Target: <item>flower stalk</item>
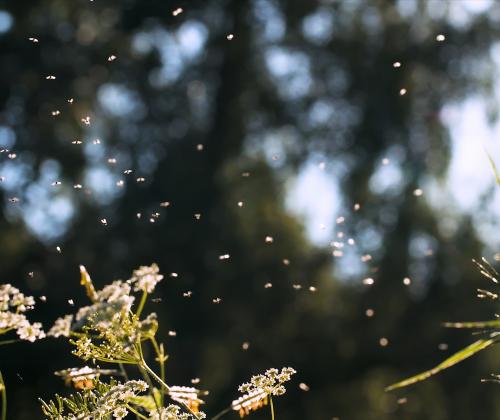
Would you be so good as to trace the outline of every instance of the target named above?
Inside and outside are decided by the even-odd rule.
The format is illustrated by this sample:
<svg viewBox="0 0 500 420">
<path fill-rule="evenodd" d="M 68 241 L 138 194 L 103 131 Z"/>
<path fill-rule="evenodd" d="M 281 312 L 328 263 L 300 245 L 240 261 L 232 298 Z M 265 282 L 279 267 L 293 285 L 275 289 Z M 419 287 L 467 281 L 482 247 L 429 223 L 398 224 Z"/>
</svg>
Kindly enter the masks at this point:
<svg viewBox="0 0 500 420">
<path fill-rule="evenodd" d="M 140 317 L 144 308 L 145 304 L 147 300 L 148 295 L 147 291 L 143 291 L 142 297 L 137 310 L 136 313 L 137 318 L 141 318 Z"/>
<path fill-rule="evenodd" d="M 96 289 L 85 267 L 81 266 L 81 283 L 86 289 L 91 305 L 80 307 L 75 314 L 69 314 L 57 319 L 46 334 L 41 324 L 29 322 L 24 313 L 34 306 L 34 298 L 26 296 L 10 285 L 0 285 L 0 314 L 4 322 L 0 326 L 0 335 L 13 331 L 19 335 L 18 339 L 0 341 L 0 346 L 19 341 L 33 341 L 47 337 L 65 337 L 74 347 L 73 354 L 85 361 L 91 361 L 94 366 L 76 367 L 54 372 L 64 379 L 66 385 L 75 388 L 78 392 L 66 397 L 56 395 L 50 402 L 40 400 L 43 413 L 50 420 L 72 420 L 76 418 L 123 419 L 130 415 L 143 420 L 200 420 L 207 417 L 198 407 L 205 402 L 199 397 L 208 393 L 189 386 L 167 385 L 165 364 L 168 359 L 163 343 L 157 341 L 158 321 L 155 312 L 140 318 L 156 286 L 163 278 L 157 265 L 141 267 L 133 272 L 133 276 L 127 280 L 115 280 L 100 290 Z M 216 420 L 235 410 L 242 418 L 270 403 L 271 420 L 275 419 L 272 396 L 278 396 L 285 393 L 284 385 L 296 371 L 291 368 L 284 368 L 280 371 L 273 368 L 260 375 L 252 376 L 250 382 L 241 385 L 239 389 L 243 394 L 211 419 Z M 7 395 L 4 381 L 0 372 L 0 420 L 7 420 Z M 146 342 L 152 347 L 156 371 L 151 368 L 145 358 L 142 345 Z M 134 380 L 130 364 L 137 368 L 143 380 Z M 116 369 L 101 369 L 96 362 L 115 364 Z M 173 403 L 165 403 L 165 394 Z M 112 376 L 124 378 L 118 381 Z M 108 381 L 101 377 L 108 375 Z"/>
<path fill-rule="evenodd" d="M 150 339 L 156 353 L 156 360 L 158 361 L 160 368 L 160 377 L 163 382 L 165 382 L 165 362 L 168 358 L 169 357 L 165 354 L 163 344 L 158 345 L 158 344 L 154 336 Z M 162 407 L 164 403 L 164 392 L 160 393 L 160 403 Z"/>
<path fill-rule="evenodd" d="M 1 416 L 1 420 L 6 420 L 7 416 L 7 395 L 5 383 L 3 379 L 2 373 L 0 371 L 0 389 L 2 405 Z"/>
</svg>

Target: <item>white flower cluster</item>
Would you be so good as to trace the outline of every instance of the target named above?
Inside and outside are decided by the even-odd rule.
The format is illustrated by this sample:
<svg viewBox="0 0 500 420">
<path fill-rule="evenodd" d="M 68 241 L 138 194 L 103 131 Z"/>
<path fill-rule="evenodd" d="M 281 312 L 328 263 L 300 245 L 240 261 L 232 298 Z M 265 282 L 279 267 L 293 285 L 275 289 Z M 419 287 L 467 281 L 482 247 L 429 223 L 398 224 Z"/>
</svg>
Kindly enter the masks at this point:
<svg viewBox="0 0 500 420">
<path fill-rule="evenodd" d="M 143 291 L 149 293 L 153 292 L 157 284 L 163 279 L 163 275 L 159 274 L 159 268 L 157 264 L 154 263 L 150 266 L 141 266 L 138 270 L 134 270 L 132 278 L 129 281 L 134 284 L 134 291 Z"/>
<path fill-rule="evenodd" d="M 252 376 L 250 383 L 245 383 L 239 386 L 239 392 L 246 393 L 263 392 L 268 395 L 272 395 L 276 396 L 283 395 L 286 391 L 286 390 L 283 384 L 291 379 L 291 376 L 297 372 L 292 367 L 285 367 L 280 370 L 273 368 L 269 369 L 263 374 Z"/>
<path fill-rule="evenodd" d="M 163 275 L 159 274 L 159 268 L 157 264 L 153 264 L 150 266 L 141 266 L 138 270 L 134 270 L 132 278 L 126 281 L 117 280 L 106 286 L 101 290 L 95 291 L 89 275 L 84 266 L 79 266 L 84 280 L 82 283 L 87 287 L 89 295 L 94 303 L 80 308 L 75 317 L 70 314 L 56 320 L 48 335 L 55 337 L 63 336 L 68 337 L 72 328 L 77 329 L 82 328 L 91 317 L 94 326 L 104 329 L 111 327 L 113 321 L 122 314 L 130 311 L 135 300 L 135 296 L 131 295 L 132 289 L 132 284 L 134 284 L 134 291 L 144 291 L 148 293 L 152 293 L 157 283 L 163 279 Z"/>
<path fill-rule="evenodd" d="M 48 332 L 47 335 L 49 336 L 56 337 L 56 338 L 60 336 L 69 337 L 71 329 L 71 325 L 73 320 L 73 315 L 67 315 L 57 319 L 54 324 Z"/>
<path fill-rule="evenodd" d="M 16 288 L 9 284 L 4 284 L 0 286 L 0 334 L 6 333 L 12 330 L 15 330 L 20 339 L 32 342 L 38 339 L 46 337 L 41 323 L 30 323 L 27 319 L 24 313 L 34 307 L 35 303 L 34 297 L 26 296 Z"/>
<path fill-rule="evenodd" d="M 233 401 L 231 405 L 232 409 L 239 412 L 241 418 L 245 416 L 250 414 L 251 411 L 254 411 L 268 404 L 268 395 L 262 389 L 258 389 L 247 393 L 238 399 Z"/>
<path fill-rule="evenodd" d="M 201 394 L 200 390 L 193 387 L 181 386 L 170 386 L 168 393 L 171 399 L 175 402 L 180 403 L 187 407 L 194 412 L 198 412 L 200 404 L 204 404 L 203 400 L 199 398 L 200 393 Z"/>
<path fill-rule="evenodd" d="M 117 280 L 106 286 L 101 290 L 96 292 L 96 301 L 92 305 L 81 307 L 76 314 L 76 321 L 75 328 L 80 328 L 84 326 L 90 317 L 92 317 L 93 323 L 97 326 L 104 328 L 110 327 L 114 318 L 118 317 L 122 314 L 130 311 L 136 297 L 130 295 L 131 289 L 130 284 Z M 62 319 L 57 319 L 56 324 L 61 328 L 52 327 L 56 328 L 55 332 L 67 327 L 69 321 L 69 328 L 71 329 L 71 320 L 66 316 Z"/>
<path fill-rule="evenodd" d="M 90 368 L 89 366 L 85 366 L 80 368 L 71 368 L 55 372 L 55 376 L 60 376 L 66 379 L 70 379 L 70 380 L 75 382 L 88 379 L 94 379 L 98 377 L 100 373 L 99 369 Z"/>
<path fill-rule="evenodd" d="M 196 415 L 184 412 L 182 412 L 180 407 L 176 405 L 172 404 L 167 407 L 163 407 L 151 413 L 149 418 L 152 420 L 192 420 L 203 419 L 207 416 L 202 412 L 196 413 Z"/>
<path fill-rule="evenodd" d="M 90 338 L 86 337 L 80 337 L 75 343 L 76 348 L 73 352 L 76 356 L 84 360 L 87 360 L 95 358 L 95 356 L 93 350 L 92 340 Z"/>
<path fill-rule="evenodd" d="M 29 341 L 33 342 L 39 339 L 45 338 L 45 334 L 42 328 L 42 324 L 38 322 L 30 323 L 26 320 L 17 330 L 17 333 L 20 339 Z"/>
<path fill-rule="evenodd" d="M 97 419 L 104 418 L 111 413 L 115 419 L 122 419 L 128 415 L 127 404 L 141 393 L 147 390 L 148 386 L 143 380 L 132 380 L 121 384 L 113 385 L 110 390 L 100 398 L 98 403 L 99 407 L 87 418 L 92 419 Z"/>
<path fill-rule="evenodd" d="M 34 298 L 30 296 L 26 296 L 22 293 L 16 288 L 9 284 L 0 285 L 0 311 L 8 311 L 10 307 L 10 309 L 20 313 L 26 312 L 28 310 L 33 308 L 35 304 Z"/>
<path fill-rule="evenodd" d="M 155 314 L 150 314 L 144 321 L 139 321 L 136 316 L 128 312 L 121 311 L 114 314 L 106 313 L 107 319 L 98 313 L 89 317 L 83 334 L 79 334 L 77 339 L 72 342 L 76 347 L 72 353 L 84 360 L 88 360 L 92 359 L 107 362 L 131 363 L 136 364 L 141 362 L 141 358 L 140 353 L 137 348 L 141 340 L 153 337 L 157 330 L 158 324 Z"/>
<path fill-rule="evenodd" d="M 71 385 L 77 389 L 90 389 L 94 388 L 94 380 L 99 378 L 102 375 L 115 375 L 120 373 L 116 370 L 110 369 L 92 368 L 88 366 L 78 368 L 71 368 L 55 372 L 55 375 L 61 377 L 65 381 L 66 385 Z"/>
<path fill-rule="evenodd" d="M 283 384 L 291 379 L 291 376 L 297 372 L 291 367 L 285 367 L 280 371 L 274 368 L 269 369 L 263 374 L 252 376 L 251 381 L 243 384 L 237 389 L 245 395 L 233 401 L 231 405 L 232 409 L 239 412 L 240 417 L 244 417 L 252 412 L 257 410 L 268 404 L 268 401 L 271 396 L 276 396 L 283 395 L 286 391 Z"/>
<path fill-rule="evenodd" d="M 111 284 L 107 285 L 101 290 L 97 292 L 97 298 L 99 302 L 105 302 L 110 303 L 119 302 L 123 302 L 128 304 L 130 300 L 130 293 L 131 289 L 129 284 L 120 280 L 114 280 Z"/>
</svg>

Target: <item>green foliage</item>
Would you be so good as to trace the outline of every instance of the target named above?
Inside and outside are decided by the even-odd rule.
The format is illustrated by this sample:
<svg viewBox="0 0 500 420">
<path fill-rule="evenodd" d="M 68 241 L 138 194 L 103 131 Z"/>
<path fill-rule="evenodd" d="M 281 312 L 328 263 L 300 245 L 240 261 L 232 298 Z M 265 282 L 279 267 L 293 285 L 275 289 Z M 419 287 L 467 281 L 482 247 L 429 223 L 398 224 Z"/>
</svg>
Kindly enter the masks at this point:
<svg viewBox="0 0 500 420">
<path fill-rule="evenodd" d="M 492 338 L 484 340 L 482 339 L 475 342 L 458 352 L 454 354 L 435 367 L 431 369 L 392 385 L 385 389 L 388 391 L 408 386 L 424 380 L 468 358 L 498 341 Z"/>
<path fill-rule="evenodd" d="M 76 393 L 68 397 L 63 397 L 57 394 L 54 400 L 47 402 L 40 400 L 43 413 L 51 419 L 62 419 L 81 418 L 95 416 L 97 412 L 101 407 L 102 401 L 106 399 L 106 396 L 116 384 L 114 380 L 107 384 L 103 383 L 96 378 L 93 382 L 93 388 Z M 114 407 L 110 407 L 108 412 L 101 413 L 99 418 L 105 419 L 110 418 Z"/>
<path fill-rule="evenodd" d="M 141 266 L 128 281 L 117 280 L 97 291 L 84 266 L 80 267 L 82 283 L 92 304 L 80 308 L 75 316 L 67 315 L 58 319 L 50 330 L 48 336 L 69 338 L 69 342 L 75 346 L 73 354 L 85 361 L 100 362 L 115 365 L 120 371 L 88 367 L 67 369 L 55 373 L 64 379 L 65 383 L 81 390 L 67 397 L 56 394 L 55 398 L 47 402 L 40 399 L 43 414 L 53 420 L 108 420 L 125 418 L 131 412 L 140 419 L 165 420 L 196 420 L 205 418 L 205 414 L 198 409 L 204 402 L 199 396 L 206 394 L 192 387 L 167 385 L 165 374 L 165 363 L 168 359 L 163 344 L 156 341 L 158 326 L 156 313 L 140 318 L 148 302 L 148 297 L 163 278 L 157 265 Z M 272 397 L 285 394 L 285 384 L 296 371 L 291 368 L 284 368 L 280 371 L 271 368 L 263 375 L 252 376 L 251 382 L 240 386 L 240 390 L 244 395 L 215 417 L 219 418 L 230 411 L 237 411 L 242 416 L 260 408 L 270 399 L 272 418 L 275 419 Z M 27 299 L 17 290 L 8 286 L 0 286 L 0 303 L 13 295 L 18 297 L 14 303 L 0 308 L 6 312 L 11 306 L 18 307 Z M 155 352 L 160 371 L 159 375 L 147 364 L 143 347 L 149 343 Z M 0 391 L 2 395 L 3 420 L 5 420 L 6 396 L 4 384 L 0 374 Z M 142 375 L 142 380 L 129 380 L 130 367 L 135 367 Z M 107 383 L 101 380 L 102 375 L 123 376 L 127 381 L 119 382 L 113 378 Z M 143 292 L 137 307 L 133 310 L 135 299 L 134 292 Z M 177 404 L 165 405 L 165 395 Z M 43 333 L 38 338 L 46 337 Z"/>
<path fill-rule="evenodd" d="M 492 320 L 490 321 L 468 322 L 451 322 L 445 323 L 446 327 L 456 328 L 487 329 L 494 330 L 487 334 L 487 338 L 478 340 L 470 345 L 454 354 L 435 367 L 389 386 L 385 391 L 391 391 L 395 389 L 408 386 L 424 380 L 444 370 L 457 364 L 483 350 L 500 341 L 500 320 Z M 481 273 L 488 279 L 498 285 L 498 272 L 483 258 L 482 263 L 475 261 Z M 492 292 L 478 289 L 478 296 L 483 298 L 487 297 L 495 300 L 499 299 L 498 295 Z"/>
</svg>

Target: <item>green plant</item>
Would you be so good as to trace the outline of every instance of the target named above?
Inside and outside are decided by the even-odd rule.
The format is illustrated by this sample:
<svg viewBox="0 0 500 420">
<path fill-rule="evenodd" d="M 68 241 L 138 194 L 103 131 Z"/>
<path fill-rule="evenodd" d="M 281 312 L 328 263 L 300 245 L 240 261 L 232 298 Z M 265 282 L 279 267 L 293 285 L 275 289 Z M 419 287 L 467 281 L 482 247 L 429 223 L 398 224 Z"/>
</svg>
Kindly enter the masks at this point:
<svg viewBox="0 0 500 420">
<path fill-rule="evenodd" d="M 475 322 L 450 322 L 443 324 L 447 327 L 452 328 L 480 330 L 484 337 L 474 342 L 465 348 L 454 354 L 433 368 L 396 383 L 386 388 L 387 391 L 408 386 L 426 379 L 450 367 L 455 365 L 481 351 L 500 341 L 500 319 Z M 481 262 L 474 261 L 478 267 L 482 275 L 495 284 L 499 283 L 499 275 L 495 269 L 483 258 Z M 487 298 L 495 300 L 499 300 L 499 295 L 493 292 L 482 289 L 478 289 L 478 298 Z"/>
<path fill-rule="evenodd" d="M 47 402 L 40 399 L 42 411 L 46 418 L 54 420 L 92 419 L 99 420 L 122 419 L 130 415 L 140 419 L 167 420 L 201 420 L 207 416 L 198 408 L 205 402 L 200 398 L 207 393 L 192 387 L 168 385 L 165 373 L 165 364 L 168 359 L 163 343 L 157 342 L 158 321 L 155 313 L 143 315 L 149 298 L 156 286 L 163 279 L 157 264 L 136 269 L 127 281 L 117 280 L 100 290 L 96 289 L 85 267 L 80 266 L 81 283 L 85 288 L 91 303 L 75 312 L 59 318 L 45 335 L 39 323 L 30 324 L 23 313 L 34 306 L 33 297 L 26 297 L 10 285 L 0 286 L 0 334 L 15 330 L 21 340 L 33 341 L 46 337 L 66 337 L 73 346 L 73 354 L 91 365 L 55 372 L 67 383 L 78 390 L 74 394 L 67 396 L 58 396 Z M 244 395 L 232 402 L 230 406 L 212 418 L 219 418 L 231 411 L 235 411 L 242 417 L 270 403 L 272 420 L 275 416 L 272 397 L 285 393 L 284 383 L 289 381 L 295 370 L 291 368 L 284 368 L 280 371 L 271 368 L 262 375 L 253 376 L 250 382 L 239 387 Z M 6 392 L 3 379 L 0 373 L 0 391 L 2 395 L 2 420 L 6 420 Z M 145 357 L 145 346 L 149 346 L 154 353 L 157 371 Z M 111 364 L 112 369 L 102 369 L 97 363 Z M 130 379 L 138 373 L 142 379 Z"/>
<path fill-rule="evenodd" d="M 27 296 L 22 293 L 16 288 L 9 284 L 4 284 L 0 286 L 0 336 L 16 332 L 18 339 L 9 339 L 0 341 L 0 346 L 13 343 L 22 340 L 32 342 L 45 337 L 41 323 L 30 323 L 25 314 L 35 306 L 35 299 L 31 296 Z M 1 414 L 1 419 L 6 420 L 7 416 L 7 395 L 6 386 L 0 371 Z"/>
</svg>

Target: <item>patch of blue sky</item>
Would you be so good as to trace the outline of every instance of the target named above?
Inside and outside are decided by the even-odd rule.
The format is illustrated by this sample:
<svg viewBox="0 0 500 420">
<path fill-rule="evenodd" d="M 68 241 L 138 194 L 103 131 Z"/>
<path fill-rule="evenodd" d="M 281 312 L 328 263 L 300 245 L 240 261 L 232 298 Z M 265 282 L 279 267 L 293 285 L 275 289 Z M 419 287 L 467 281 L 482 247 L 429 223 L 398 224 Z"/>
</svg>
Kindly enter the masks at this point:
<svg viewBox="0 0 500 420">
<path fill-rule="evenodd" d="M 0 126 L 0 149 L 5 148 L 9 149 L 13 147 L 14 145 L 16 140 L 16 136 L 14 130 L 7 126 L 1 125 Z"/>
<path fill-rule="evenodd" d="M 313 83 L 310 68 L 310 61 L 307 55 L 299 51 L 295 51 L 280 47 L 275 46 L 267 49 L 265 53 L 265 62 L 270 73 L 275 80 L 280 93 L 284 98 L 291 99 L 296 99 L 302 97 L 311 91 Z"/>
<path fill-rule="evenodd" d="M 31 182 L 28 186 L 19 205 L 7 207 L 9 217 L 21 217 L 27 226 L 35 235 L 41 239 L 49 242 L 54 239 L 65 233 L 74 215 L 74 207 L 70 191 L 63 186 L 57 187 L 51 186 L 52 182 L 59 180 L 60 174 L 60 166 L 55 160 L 48 160 L 42 163 L 40 170 L 40 178 L 35 182 Z M 27 180 L 27 175 L 21 175 L 17 178 Z M 19 171 L 19 162 L 15 165 Z"/>
<path fill-rule="evenodd" d="M 63 195 L 56 195 L 48 191 L 47 187 L 37 184 L 33 184 L 27 189 L 26 202 L 22 206 L 23 218 L 27 226 L 36 236 L 45 241 L 50 242 L 58 238 L 66 232 L 74 216 L 74 207 L 71 197 Z"/>
<path fill-rule="evenodd" d="M 105 166 L 95 165 L 86 170 L 85 174 L 84 185 L 91 189 L 93 193 L 92 195 L 99 205 L 108 205 L 119 196 L 123 193 L 123 189 L 117 188 L 116 183 L 120 179 L 117 175 L 113 173 Z"/>
<path fill-rule="evenodd" d="M 266 0 L 256 0 L 253 7 L 254 13 L 260 25 L 257 35 L 260 41 L 263 41 L 272 43 L 281 41 L 286 33 L 286 23 L 281 12 L 272 1 Z"/>
<path fill-rule="evenodd" d="M 405 155 L 404 150 L 400 147 L 394 145 L 377 164 L 374 172 L 370 179 L 369 184 L 370 189 L 374 194 L 389 196 L 398 196 L 406 185 L 402 167 L 404 162 Z"/>
<path fill-rule="evenodd" d="M 306 39 L 315 44 L 319 45 L 323 45 L 330 41 L 334 31 L 334 21 L 332 18 L 332 13 L 330 10 L 320 7 L 314 12 L 303 19 L 302 24 L 302 31 Z"/>
<path fill-rule="evenodd" d="M 199 57 L 203 51 L 208 37 L 208 30 L 204 24 L 195 20 L 188 20 L 181 25 L 174 31 L 170 31 L 157 27 L 149 31 L 140 32 L 134 36 L 132 48 L 136 53 L 141 54 L 149 53 L 152 49 L 156 49 L 159 54 L 161 62 L 161 66 L 153 70 L 150 76 L 150 83 L 156 87 L 162 87 L 176 82 L 184 70 L 187 63 Z"/>
<path fill-rule="evenodd" d="M 287 208 L 302 219 L 305 225 L 307 236 L 313 243 L 324 246 L 330 243 L 335 226 L 335 219 L 339 214 L 342 207 L 340 190 L 334 174 L 327 170 L 326 171 L 317 159 L 308 161 L 296 178 L 289 186 L 286 202 Z"/>
<path fill-rule="evenodd" d="M 105 83 L 98 88 L 97 97 L 101 107 L 105 113 L 111 116 L 116 117 L 137 120 L 143 118 L 146 113 L 145 107 L 135 92 L 124 85 L 113 83 Z"/>
<path fill-rule="evenodd" d="M 2 10 L 0 10 L 0 35 L 9 32 L 12 27 L 14 23 L 14 19 L 12 15 L 6 11 Z"/>
</svg>

